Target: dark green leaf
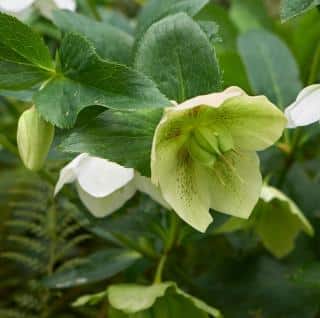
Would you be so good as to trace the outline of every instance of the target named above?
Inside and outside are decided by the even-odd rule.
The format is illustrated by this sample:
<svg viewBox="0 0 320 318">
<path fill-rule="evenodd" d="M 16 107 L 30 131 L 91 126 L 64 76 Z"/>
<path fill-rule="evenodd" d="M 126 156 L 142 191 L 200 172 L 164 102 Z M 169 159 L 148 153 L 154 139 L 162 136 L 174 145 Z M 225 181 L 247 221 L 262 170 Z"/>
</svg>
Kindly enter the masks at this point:
<svg viewBox="0 0 320 318">
<path fill-rule="evenodd" d="M 63 151 L 80 153 L 85 152 L 98 157 L 106 158 L 127 167 L 135 168 L 144 175 L 150 176 L 150 161 L 152 142 L 155 129 L 161 118 L 162 114 L 162 109 L 145 109 L 132 112 L 117 111 L 109 110 L 100 115 L 86 126 L 76 130 L 67 137 L 60 146 Z"/>
<path fill-rule="evenodd" d="M 283 22 L 284 22 L 296 16 L 301 14 L 314 7 L 318 5 L 320 5 L 320 0 L 282 0 L 281 9 L 281 18 Z"/>
<path fill-rule="evenodd" d="M 139 108 L 161 108 L 171 104 L 158 89 L 154 83 L 142 74 L 123 65 L 117 64 L 103 60 L 96 54 L 92 45 L 81 36 L 74 34 L 69 34 L 64 38 L 60 52 L 62 73 L 50 81 L 35 97 L 36 106 L 44 118 L 59 127 L 63 128 L 72 127 L 80 111 L 86 107 L 96 105 L 116 109 L 127 109 L 131 110 Z"/>
<path fill-rule="evenodd" d="M 195 15 L 210 1 L 206 0 L 150 0 L 144 7 L 139 17 L 138 22 L 136 34 L 137 39 L 139 40 L 145 31 L 154 23 L 167 16 L 175 14 L 180 12 L 184 12 L 191 16 Z"/>
<path fill-rule="evenodd" d="M 291 103 L 296 97 L 302 87 L 296 62 L 292 54 L 284 43 L 277 37 L 268 31 L 260 30 L 256 30 L 245 33 L 239 37 L 238 46 L 240 53 L 246 68 L 251 86 L 255 94 L 261 94 L 265 95 L 273 102 L 279 106 L 277 107 L 283 108 Z"/>
<path fill-rule="evenodd" d="M 39 35 L 33 32 L 30 28 L 11 16 L 0 13 L 0 89 L 25 89 L 31 87 L 35 84 L 43 81 L 49 77 L 54 72 L 51 57 L 48 49 Z"/>
<path fill-rule="evenodd" d="M 294 273 L 292 279 L 298 284 L 304 286 L 316 288 L 319 290 L 320 286 L 320 263 L 318 262 L 313 262 L 301 268 Z"/>
<path fill-rule="evenodd" d="M 0 57 L 0 88 L 7 90 L 21 90 L 30 88 L 36 84 L 44 81 L 50 76 L 49 73 L 33 65 L 29 65 L 22 62 L 20 63 L 1 60 Z"/>
<path fill-rule="evenodd" d="M 110 248 L 110 249 L 97 252 L 89 256 L 85 259 L 85 263 L 81 264 L 70 270 L 58 272 L 44 279 L 45 285 L 50 288 L 67 288 L 80 285 L 91 283 L 109 278 L 121 272 L 129 267 L 140 258 L 139 254 L 135 252 L 122 249 Z"/>
<path fill-rule="evenodd" d="M 106 23 L 98 22 L 84 16 L 68 11 L 59 10 L 54 12 L 54 22 L 59 28 L 65 32 L 73 32 L 82 34 L 89 40 L 90 40 L 96 49 L 98 54 L 103 58 L 109 59 L 124 64 L 130 64 L 133 39 L 130 35 Z"/>
<path fill-rule="evenodd" d="M 168 17 L 152 25 L 145 34 L 141 42 L 137 51 L 135 64 L 137 69 L 145 73 L 155 81 L 162 92 L 171 99 L 180 102 L 198 95 L 211 93 L 220 89 L 220 74 L 215 52 L 206 35 L 201 29 L 200 26 L 184 13 Z"/>
</svg>

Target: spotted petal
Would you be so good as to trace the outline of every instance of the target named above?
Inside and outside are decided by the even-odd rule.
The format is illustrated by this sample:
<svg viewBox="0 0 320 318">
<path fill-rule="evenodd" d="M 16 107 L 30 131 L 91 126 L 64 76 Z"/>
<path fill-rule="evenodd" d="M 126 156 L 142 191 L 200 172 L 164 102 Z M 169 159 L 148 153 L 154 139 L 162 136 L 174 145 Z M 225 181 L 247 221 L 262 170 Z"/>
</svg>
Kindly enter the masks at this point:
<svg viewBox="0 0 320 318">
<path fill-rule="evenodd" d="M 187 151 L 181 150 L 181 143 L 170 142 L 172 143 L 160 145 L 153 157 L 152 164 L 152 179 L 154 183 L 160 186 L 164 198 L 181 218 L 186 222 L 198 230 L 204 232 L 212 221 L 212 218 L 209 212 L 210 202 L 210 198 L 208 188 L 206 172 L 204 168 L 192 160 Z"/>
<path fill-rule="evenodd" d="M 258 156 L 253 152 L 246 152 L 236 153 L 232 152 L 227 154 L 223 160 L 219 160 L 213 169 L 208 171 L 207 173 L 210 178 L 210 194 L 211 202 L 210 207 L 220 212 L 235 216 L 242 218 L 248 218 L 250 215 L 259 198 L 262 185 L 262 178 L 260 173 Z"/>
</svg>

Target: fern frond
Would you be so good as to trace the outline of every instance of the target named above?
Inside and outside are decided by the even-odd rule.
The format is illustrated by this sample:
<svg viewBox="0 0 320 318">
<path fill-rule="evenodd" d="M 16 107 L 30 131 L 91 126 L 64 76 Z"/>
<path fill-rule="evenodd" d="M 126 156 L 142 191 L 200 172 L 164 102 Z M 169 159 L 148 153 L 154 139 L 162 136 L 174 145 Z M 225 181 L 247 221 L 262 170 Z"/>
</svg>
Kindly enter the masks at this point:
<svg viewBox="0 0 320 318">
<path fill-rule="evenodd" d="M 20 210 L 15 210 L 13 213 L 15 217 L 25 219 L 29 219 L 33 221 L 36 221 L 40 223 L 44 223 L 46 218 L 45 214 L 39 213 L 39 211 L 32 211 L 29 209 L 18 209 Z"/>
<path fill-rule="evenodd" d="M 7 237 L 7 241 L 18 244 L 20 246 L 30 250 L 30 251 L 38 253 L 43 253 L 46 249 L 44 245 L 40 242 L 34 239 L 26 237 L 27 236 L 17 235 L 10 235 Z"/>
<path fill-rule="evenodd" d="M 73 224 L 68 226 L 64 228 L 62 228 L 62 230 L 60 234 L 60 238 L 62 239 L 66 239 L 70 236 L 74 234 L 79 230 L 81 229 L 81 226 L 79 224 L 75 223 Z"/>
<path fill-rule="evenodd" d="M 31 294 L 27 294 L 23 293 L 25 294 L 16 294 L 13 298 L 17 305 L 22 308 L 35 311 L 40 311 L 43 305 L 39 299 Z"/>
<path fill-rule="evenodd" d="M 15 252 L 4 252 L 0 254 L 0 258 L 2 258 L 16 262 L 28 267 L 30 269 L 35 270 L 33 271 L 38 271 L 43 265 L 39 260 L 33 257 L 25 255 L 21 253 Z"/>
<path fill-rule="evenodd" d="M 0 308 L 0 317 L 3 318 L 39 318 L 34 315 L 30 315 L 19 311 L 20 310 L 14 309 L 12 309 Z"/>
<path fill-rule="evenodd" d="M 59 251 L 56 255 L 56 261 L 59 261 L 67 255 L 65 254 L 67 254 L 78 245 L 85 241 L 86 241 L 93 237 L 92 236 L 88 234 L 81 234 L 83 235 L 79 235 L 68 241 L 67 242 Z"/>
<path fill-rule="evenodd" d="M 36 223 L 25 220 L 10 220 L 6 222 L 6 224 L 7 226 L 17 228 L 23 231 L 29 232 L 39 237 L 43 237 L 46 236 L 46 233 L 44 228 Z"/>
</svg>

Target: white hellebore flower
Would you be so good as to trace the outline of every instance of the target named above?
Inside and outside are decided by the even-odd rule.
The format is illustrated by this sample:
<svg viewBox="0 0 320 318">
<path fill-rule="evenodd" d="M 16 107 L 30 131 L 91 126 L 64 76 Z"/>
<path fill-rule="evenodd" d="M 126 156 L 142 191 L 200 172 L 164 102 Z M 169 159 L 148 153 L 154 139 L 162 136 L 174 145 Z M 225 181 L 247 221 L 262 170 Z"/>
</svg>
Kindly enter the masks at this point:
<svg viewBox="0 0 320 318">
<path fill-rule="evenodd" d="M 33 5 L 39 8 L 39 9 L 43 15 L 49 18 L 51 17 L 51 14 L 54 9 L 64 9 L 68 10 L 75 11 L 76 7 L 76 0 L 0 0 L 0 11 L 8 13 L 14 15 L 18 17 L 23 17 L 24 15 L 23 13 L 27 10 Z"/>
<path fill-rule="evenodd" d="M 290 105 L 290 106 L 286 108 L 285 113 L 288 120 L 287 128 L 293 128 L 301 126 L 305 126 L 311 124 L 320 120 L 320 84 L 314 84 L 303 89 L 298 96 L 295 102 Z"/>
<path fill-rule="evenodd" d="M 59 179 L 56 185 L 55 191 L 55 195 L 60 191 L 65 184 L 75 182 L 80 199 L 92 214 L 97 217 L 104 217 L 119 209 L 134 195 L 137 190 L 141 191 L 147 194 L 153 199 L 165 207 L 169 208 L 168 204 L 164 201 L 158 188 L 152 184 L 148 178 L 142 176 L 131 168 L 125 168 L 116 163 L 100 158 L 91 156 L 87 154 L 82 154 L 77 157 L 61 170 Z"/>
</svg>

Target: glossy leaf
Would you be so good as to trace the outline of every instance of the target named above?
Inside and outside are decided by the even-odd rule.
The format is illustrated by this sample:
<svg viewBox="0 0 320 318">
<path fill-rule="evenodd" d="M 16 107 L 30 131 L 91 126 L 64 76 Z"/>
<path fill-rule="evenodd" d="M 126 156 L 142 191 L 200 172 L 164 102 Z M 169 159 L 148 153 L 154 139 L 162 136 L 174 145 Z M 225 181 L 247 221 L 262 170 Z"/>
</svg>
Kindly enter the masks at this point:
<svg viewBox="0 0 320 318">
<path fill-rule="evenodd" d="M 48 277 L 44 281 L 45 285 L 50 288 L 67 288 L 95 282 L 107 279 L 125 270 L 137 261 L 141 257 L 138 253 L 122 249 L 111 248 L 109 249 L 100 251 L 88 256 L 84 261 L 84 263 L 69 270 L 58 272 Z"/>
<path fill-rule="evenodd" d="M 150 176 L 150 161 L 152 142 L 155 129 L 161 118 L 162 113 L 161 109 L 138 110 L 133 112 L 124 112 L 109 110 L 100 115 L 85 126 L 74 131 L 63 141 L 60 147 L 62 151 L 81 153 L 85 152 L 98 157 L 106 158 L 127 167 L 134 168 L 146 176 Z"/>
<path fill-rule="evenodd" d="M 54 71 L 53 69 L 53 65 L 49 51 L 40 36 L 34 32 L 27 26 L 22 23 L 15 18 L 0 12 L 0 89 L 25 89 L 45 80 L 51 76 Z"/>
<path fill-rule="evenodd" d="M 64 39 L 60 50 L 61 68 L 62 75 L 60 74 L 50 81 L 35 97 L 36 107 L 45 119 L 59 127 L 64 128 L 73 126 L 80 111 L 89 106 L 98 105 L 114 109 L 121 109 L 132 110 L 138 108 L 161 108 L 171 104 L 158 89 L 154 83 L 142 74 L 134 70 L 123 65 L 117 64 L 101 59 L 95 52 L 94 48 L 86 39 L 79 35 L 73 34 L 69 34 Z"/>
<path fill-rule="evenodd" d="M 179 14 L 168 17 L 152 25 L 146 33 L 141 41 L 138 49 L 136 55 L 135 65 L 138 70 L 145 73 L 155 81 L 162 92 L 171 99 L 180 102 L 195 96 L 214 92 L 220 89 L 220 72 L 214 49 L 210 43 L 208 38 L 199 25 L 184 13 Z"/>
</svg>

